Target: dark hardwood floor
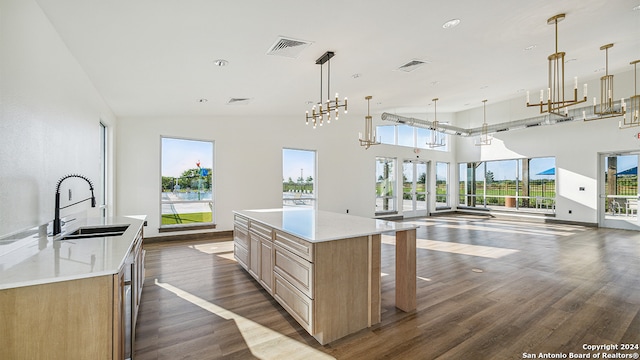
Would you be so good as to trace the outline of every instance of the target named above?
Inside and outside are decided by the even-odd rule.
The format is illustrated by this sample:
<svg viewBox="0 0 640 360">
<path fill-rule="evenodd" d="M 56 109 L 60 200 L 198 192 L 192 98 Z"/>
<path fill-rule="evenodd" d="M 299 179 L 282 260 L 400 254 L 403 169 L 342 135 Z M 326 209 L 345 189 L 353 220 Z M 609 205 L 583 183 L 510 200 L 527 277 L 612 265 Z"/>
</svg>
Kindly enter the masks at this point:
<svg viewBox="0 0 640 360">
<path fill-rule="evenodd" d="M 591 354 L 608 352 L 583 350 L 584 344 L 640 344 L 640 232 L 498 219 L 481 216 L 459 216 L 442 216 L 411 220 L 420 225 L 417 234 L 417 283 L 418 309 L 406 314 L 394 307 L 394 237 L 383 236 L 382 253 L 382 322 L 370 328 L 323 346 L 301 328 L 233 259 L 232 241 L 172 242 L 146 245 L 146 276 L 136 334 L 136 359 L 521 359 L 540 354 Z M 621 354 L 640 353 L 639 350 L 618 349 Z"/>
</svg>

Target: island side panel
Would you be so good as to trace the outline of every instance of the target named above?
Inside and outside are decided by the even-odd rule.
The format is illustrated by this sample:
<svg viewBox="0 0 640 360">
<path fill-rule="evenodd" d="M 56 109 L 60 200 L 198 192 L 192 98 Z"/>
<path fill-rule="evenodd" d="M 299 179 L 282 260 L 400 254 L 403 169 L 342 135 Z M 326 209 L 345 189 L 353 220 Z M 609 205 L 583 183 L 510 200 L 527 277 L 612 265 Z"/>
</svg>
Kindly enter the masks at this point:
<svg viewBox="0 0 640 360">
<path fill-rule="evenodd" d="M 369 257 L 368 261 L 369 265 L 369 311 L 370 317 L 368 326 L 371 326 L 380 322 L 381 320 L 381 234 L 369 235 Z"/>
<path fill-rule="evenodd" d="M 315 243 L 314 255 L 315 263 L 314 281 L 315 289 L 314 296 L 315 312 L 314 336 L 322 345 L 368 327 L 370 319 L 370 285 L 369 275 L 370 267 L 369 236 L 360 237 Z"/>
<path fill-rule="evenodd" d="M 396 307 L 406 312 L 412 311 L 416 309 L 416 229 L 398 231 L 396 234 Z"/>
</svg>

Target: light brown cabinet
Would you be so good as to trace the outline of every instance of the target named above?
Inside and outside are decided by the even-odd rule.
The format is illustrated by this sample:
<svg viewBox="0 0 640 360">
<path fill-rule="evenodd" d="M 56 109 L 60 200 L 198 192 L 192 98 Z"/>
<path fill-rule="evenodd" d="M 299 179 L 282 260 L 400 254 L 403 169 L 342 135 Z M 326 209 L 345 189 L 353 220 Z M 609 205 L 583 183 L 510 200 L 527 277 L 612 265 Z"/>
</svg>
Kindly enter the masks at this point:
<svg viewBox="0 0 640 360">
<path fill-rule="evenodd" d="M 235 214 L 234 251 L 237 260 L 282 306 L 307 331 L 322 344 L 330 342 L 379 322 L 380 316 L 380 282 L 379 261 L 380 235 L 363 236 L 313 243 L 260 222 Z"/>
<path fill-rule="evenodd" d="M 128 258 L 135 259 L 124 263 L 118 273 L 114 274 L 0 290 L 0 358 L 16 360 L 23 359 L 75 359 L 118 360 L 125 359 L 125 350 L 132 349 L 135 326 L 128 333 L 126 329 L 127 324 L 135 324 L 144 278 L 144 251 L 142 247 L 142 233 L 140 229 Z M 129 294 L 127 286 L 131 286 Z"/>
</svg>

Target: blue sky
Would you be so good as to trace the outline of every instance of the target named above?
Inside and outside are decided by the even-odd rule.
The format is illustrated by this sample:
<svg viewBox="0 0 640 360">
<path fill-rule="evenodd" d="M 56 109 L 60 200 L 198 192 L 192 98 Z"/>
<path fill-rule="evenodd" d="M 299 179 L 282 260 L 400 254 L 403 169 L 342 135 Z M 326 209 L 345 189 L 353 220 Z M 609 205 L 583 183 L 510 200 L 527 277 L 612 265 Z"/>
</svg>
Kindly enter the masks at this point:
<svg viewBox="0 0 640 360">
<path fill-rule="evenodd" d="M 302 173 L 305 180 L 310 176 L 315 180 L 315 151 L 288 149 L 283 149 L 283 173 L 282 177 L 286 183 L 290 177 L 295 182 L 301 175 L 301 170 L 302 168 Z"/>
<path fill-rule="evenodd" d="M 179 177 L 185 170 L 198 167 L 196 164 L 199 160 L 201 168 L 212 168 L 213 160 L 213 142 L 168 138 L 162 137 L 162 166 L 161 170 L 162 176 L 175 177 Z"/>
</svg>

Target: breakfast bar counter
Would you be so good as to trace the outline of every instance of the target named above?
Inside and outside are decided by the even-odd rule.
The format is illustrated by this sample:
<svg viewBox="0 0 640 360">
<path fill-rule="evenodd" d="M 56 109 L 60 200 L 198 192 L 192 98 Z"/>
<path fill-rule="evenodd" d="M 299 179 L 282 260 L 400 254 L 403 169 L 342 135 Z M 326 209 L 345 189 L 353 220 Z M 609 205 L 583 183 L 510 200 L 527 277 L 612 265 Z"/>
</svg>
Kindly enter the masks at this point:
<svg viewBox="0 0 640 360">
<path fill-rule="evenodd" d="M 408 312 L 416 309 L 416 225 L 372 219 L 305 208 L 283 208 L 234 211 L 234 255 L 239 264 L 265 288 L 303 327 L 321 343 L 325 344 L 380 322 L 381 300 L 380 272 L 381 264 L 381 233 L 396 233 L 396 307 Z"/>
</svg>

